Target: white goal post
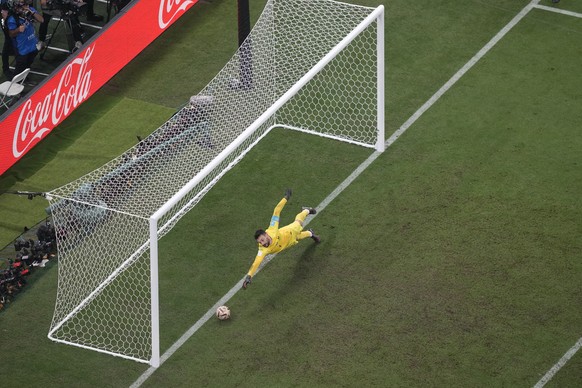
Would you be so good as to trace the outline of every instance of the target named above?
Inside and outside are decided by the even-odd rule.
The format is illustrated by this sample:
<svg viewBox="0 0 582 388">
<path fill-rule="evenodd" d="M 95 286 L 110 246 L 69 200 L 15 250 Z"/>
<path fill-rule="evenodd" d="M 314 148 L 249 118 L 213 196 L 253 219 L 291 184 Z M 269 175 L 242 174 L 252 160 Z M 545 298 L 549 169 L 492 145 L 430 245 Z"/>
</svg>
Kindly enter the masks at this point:
<svg viewBox="0 0 582 388">
<path fill-rule="evenodd" d="M 47 194 L 56 231 L 59 262 L 57 297 L 54 314 L 48 336 L 52 340 L 158 366 L 160 361 L 159 299 L 158 292 L 158 241 L 255 145 L 275 127 L 286 128 L 384 151 L 384 7 L 370 8 L 328 0 L 269 0 L 250 34 L 232 58 L 213 80 L 170 119 L 149 136 L 121 155 L 98 169 Z"/>
</svg>

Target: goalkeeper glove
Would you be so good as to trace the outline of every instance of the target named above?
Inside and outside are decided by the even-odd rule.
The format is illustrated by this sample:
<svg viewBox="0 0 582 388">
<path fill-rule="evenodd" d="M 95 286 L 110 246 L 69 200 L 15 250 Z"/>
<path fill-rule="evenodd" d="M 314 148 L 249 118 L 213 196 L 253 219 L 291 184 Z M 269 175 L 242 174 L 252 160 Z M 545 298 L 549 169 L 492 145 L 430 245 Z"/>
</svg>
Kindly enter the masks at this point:
<svg viewBox="0 0 582 388">
<path fill-rule="evenodd" d="M 245 289 L 251 284 L 252 278 L 250 275 L 247 275 L 245 278 L 244 282 L 243 283 L 243 289 Z"/>
<path fill-rule="evenodd" d="M 284 196 L 286 200 L 289 200 L 292 194 L 292 189 L 288 188 L 287 190 L 286 188 L 285 194 Z"/>
</svg>

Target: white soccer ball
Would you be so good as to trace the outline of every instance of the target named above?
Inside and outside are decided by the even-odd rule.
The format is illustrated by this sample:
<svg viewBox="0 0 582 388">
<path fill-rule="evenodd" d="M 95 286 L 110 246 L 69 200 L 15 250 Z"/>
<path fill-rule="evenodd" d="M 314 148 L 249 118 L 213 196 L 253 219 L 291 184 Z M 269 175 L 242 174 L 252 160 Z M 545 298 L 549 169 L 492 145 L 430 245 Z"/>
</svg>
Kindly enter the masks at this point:
<svg viewBox="0 0 582 388">
<path fill-rule="evenodd" d="M 219 320 L 226 320 L 230 318 L 230 309 L 226 306 L 219 306 L 216 311 L 216 315 Z"/>
</svg>

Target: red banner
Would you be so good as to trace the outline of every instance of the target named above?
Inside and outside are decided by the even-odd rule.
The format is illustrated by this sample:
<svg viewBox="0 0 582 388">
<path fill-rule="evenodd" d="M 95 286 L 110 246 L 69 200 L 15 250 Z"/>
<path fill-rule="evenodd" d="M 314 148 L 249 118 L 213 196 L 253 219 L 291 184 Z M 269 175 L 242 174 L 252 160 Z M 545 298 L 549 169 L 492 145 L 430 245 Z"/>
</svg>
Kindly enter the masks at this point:
<svg viewBox="0 0 582 388">
<path fill-rule="evenodd" d="M 100 88 L 199 0 L 135 0 L 127 7 L 127 11 L 104 29 L 95 39 L 91 40 L 54 73 L 49 80 L 28 95 L 20 103 L 0 124 L 0 176 L 15 163 Z"/>
</svg>

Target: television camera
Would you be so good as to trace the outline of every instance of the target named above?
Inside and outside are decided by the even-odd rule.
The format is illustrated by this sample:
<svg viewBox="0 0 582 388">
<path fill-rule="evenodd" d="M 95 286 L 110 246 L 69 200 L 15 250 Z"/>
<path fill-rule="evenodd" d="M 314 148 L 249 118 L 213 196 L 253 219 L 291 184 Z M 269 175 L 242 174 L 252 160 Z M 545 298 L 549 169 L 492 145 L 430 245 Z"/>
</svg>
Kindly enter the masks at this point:
<svg viewBox="0 0 582 388">
<path fill-rule="evenodd" d="M 59 11 L 63 17 L 70 17 L 77 16 L 86 10 L 87 4 L 84 2 L 76 0 L 48 0 L 45 5 L 41 7 L 43 11 Z"/>
<path fill-rule="evenodd" d="M 0 2 L 2 5 L 2 9 L 6 9 L 12 14 L 24 19 L 29 22 L 34 22 L 33 12 L 29 8 L 32 2 L 31 0 L 5 0 Z"/>
</svg>

